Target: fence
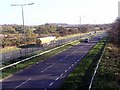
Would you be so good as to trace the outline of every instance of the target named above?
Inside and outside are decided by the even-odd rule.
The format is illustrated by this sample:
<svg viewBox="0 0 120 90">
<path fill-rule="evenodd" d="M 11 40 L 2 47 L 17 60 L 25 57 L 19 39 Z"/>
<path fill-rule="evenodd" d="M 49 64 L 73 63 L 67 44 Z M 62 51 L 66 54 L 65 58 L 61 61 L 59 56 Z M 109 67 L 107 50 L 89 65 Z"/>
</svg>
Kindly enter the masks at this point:
<svg viewBox="0 0 120 90">
<path fill-rule="evenodd" d="M 49 44 L 51 45 L 47 45 L 42 47 L 38 46 L 29 48 L 24 48 L 20 50 L 9 52 L 11 53 L 2 53 L 2 62 L 0 63 L 4 63 L 10 61 L 18 61 L 26 57 L 27 56 L 31 56 L 37 54 L 37 51 L 41 51 L 51 48 L 64 44 L 72 41 L 80 39 L 80 36 L 75 36 L 77 37 L 63 39 L 59 40 L 58 40 L 54 43 Z"/>
</svg>

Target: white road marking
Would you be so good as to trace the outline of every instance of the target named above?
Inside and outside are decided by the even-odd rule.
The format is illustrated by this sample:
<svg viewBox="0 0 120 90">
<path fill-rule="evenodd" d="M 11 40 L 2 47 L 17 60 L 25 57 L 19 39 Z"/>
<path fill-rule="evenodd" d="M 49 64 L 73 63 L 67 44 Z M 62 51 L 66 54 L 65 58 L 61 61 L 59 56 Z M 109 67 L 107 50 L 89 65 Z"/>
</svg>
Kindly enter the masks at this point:
<svg viewBox="0 0 120 90">
<path fill-rule="evenodd" d="M 74 64 L 71 65 L 74 66 Z"/>
<path fill-rule="evenodd" d="M 65 57 L 59 60 L 60 61 L 61 61 L 69 56 L 70 55 L 66 55 Z"/>
<path fill-rule="evenodd" d="M 67 55 L 63 58 L 58 61 L 61 61 L 66 58 L 70 55 L 74 53 L 78 50 L 74 50 L 76 51 L 71 52 L 71 54 Z M 82 45 L 79 49 L 83 47 Z"/>
<path fill-rule="evenodd" d="M 49 66 L 40 72 L 43 72 L 53 66 L 55 63 L 53 63 L 53 64 Z"/>
<path fill-rule="evenodd" d="M 62 74 L 59 76 L 63 76 L 63 72 Z"/>
<path fill-rule="evenodd" d="M 48 85 L 50 86 L 54 85 L 53 84 L 53 82 Z"/>
<path fill-rule="evenodd" d="M 56 80 L 60 79 L 58 78 L 54 79 Z"/>
<path fill-rule="evenodd" d="M 78 50 L 76 50 L 71 53 L 71 54 L 76 52 Z"/>
<path fill-rule="evenodd" d="M 69 69 L 71 68 L 70 66 Z"/>
<path fill-rule="evenodd" d="M 14 90 L 18 88 L 24 84 L 31 80 L 31 78 L 28 79 L 24 82 L 17 86 L 16 86 Z"/>
<path fill-rule="evenodd" d="M 77 63 L 76 61 L 75 64 Z"/>
<path fill-rule="evenodd" d="M 65 70 L 66 73 L 68 70 Z"/>
</svg>

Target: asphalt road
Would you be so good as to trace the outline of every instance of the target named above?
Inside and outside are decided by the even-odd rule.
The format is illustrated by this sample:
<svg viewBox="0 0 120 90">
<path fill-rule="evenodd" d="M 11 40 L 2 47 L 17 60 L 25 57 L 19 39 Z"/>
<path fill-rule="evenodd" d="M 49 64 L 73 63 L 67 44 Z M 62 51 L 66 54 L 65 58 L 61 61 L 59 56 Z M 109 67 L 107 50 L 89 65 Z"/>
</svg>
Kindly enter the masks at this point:
<svg viewBox="0 0 120 90">
<path fill-rule="evenodd" d="M 64 44 L 75 40 L 80 39 L 80 36 L 78 36 L 76 37 L 70 38 L 59 40 L 58 39 L 55 43 L 51 43 L 50 45 L 43 46 L 45 47 L 35 46 L 27 48 L 21 48 L 21 50 L 18 50 L 6 53 L 0 53 L 0 58 L 2 58 L 2 60 L 0 60 L 0 63 L 4 63 L 11 60 L 12 61 L 13 60 L 17 60 L 15 61 L 21 60 L 17 58 L 22 57 L 28 55 L 33 55 L 36 51 L 41 50 L 43 50 L 47 48 L 54 47 L 58 45 Z M 86 35 L 82 35 L 81 38 L 88 36 L 90 34 L 84 34 Z"/>
<path fill-rule="evenodd" d="M 2 81 L 2 90 L 56 90 L 62 83 L 69 74 L 71 72 L 72 72 L 75 67 L 79 64 L 81 60 L 89 51 L 99 40 L 96 38 L 99 36 L 96 36 L 92 38 L 89 43 L 82 43 L 78 45 L 76 45 L 69 49 L 65 51 L 47 59 L 37 64 L 18 73 L 17 73 L 10 77 Z M 104 33 L 103 36 L 105 35 Z"/>
</svg>

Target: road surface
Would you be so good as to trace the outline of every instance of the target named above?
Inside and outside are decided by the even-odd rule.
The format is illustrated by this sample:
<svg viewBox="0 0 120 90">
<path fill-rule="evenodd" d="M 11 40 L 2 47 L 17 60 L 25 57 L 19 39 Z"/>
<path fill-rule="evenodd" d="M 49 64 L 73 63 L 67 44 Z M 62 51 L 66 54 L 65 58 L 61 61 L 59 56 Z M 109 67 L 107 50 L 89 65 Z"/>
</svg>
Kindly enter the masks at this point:
<svg viewBox="0 0 120 90">
<path fill-rule="evenodd" d="M 17 73 L 10 77 L 2 81 L 2 90 L 54 90 L 58 89 L 67 76 L 72 72 L 75 67 L 79 64 L 82 59 L 89 51 L 99 40 L 96 38 L 99 36 L 94 36 L 96 37 L 91 38 L 89 43 L 82 43 L 78 45 L 76 45 L 65 51 L 49 58 L 37 64 L 18 73 Z"/>
</svg>

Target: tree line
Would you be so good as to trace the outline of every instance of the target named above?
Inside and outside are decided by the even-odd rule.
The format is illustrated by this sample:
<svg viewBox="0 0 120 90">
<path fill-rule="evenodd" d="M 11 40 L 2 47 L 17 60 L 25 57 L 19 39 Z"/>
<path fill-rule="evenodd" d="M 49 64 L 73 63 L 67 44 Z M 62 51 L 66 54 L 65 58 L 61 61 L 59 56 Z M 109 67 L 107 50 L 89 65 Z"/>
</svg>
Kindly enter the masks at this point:
<svg viewBox="0 0 120 90">
<path fill-rule="evenodd" d="M 46 24 L 45 25 L 31 26 L 24 26 L 24 29 L 22 25 L 2 25 L 2 28 L 0 28 L 0 32 L 1 30 L 0 34 L 4 35 L 3 36 L 1 39 L 2 45 L 0 45 L 4 48 L 6 46 L 16 46 L 31 44 L 35 44 L 37 38 L 46 36 L 50 36 L 50 35 L 58 37 L 63 36 L 70 35 L 74 34 L 81 33 L 89 32 L 90 30 L 94 30 L 94 26 L 92 25 L 82 25 L 78 27 L 65 27 L 56 25 Z"/>
<path fill-rule="evenodd" d="M 117 18 L 114 22 L 113 24 L 112 22 L 112 27 L 110 31 L 109 32 L 110 38 L 111 36 L 111 42 L 119 46 L 120 46 L 120 35 L 119 37 L 120 33 L 120 18 Z"/>
<path fill-rule="evenodd" d="M 39 37 L 48 36 L 52 35 L 57 37 L 62 36 L 73 34 L 81 33 L 79 32 L 81 31 L 77 28 L 70 28 L 68 29 L 64 27 L 60 26 L 51 25 L 45 24 L 47 25 L 41 25 L 33 27 L 31 27 L 25 26 L 23 30 L 23 26 L 21 25 L 12 25 L 10 26 L 6 25 L 2 26 L 2 29 L 0 33 L 4 36 L 2 37 L 1 38 L 2 45 L 1 45 L 3 48 L 7 46 L 16 46 L 31 44 L 35 44 L 37 38 Z"/>
</svg>

